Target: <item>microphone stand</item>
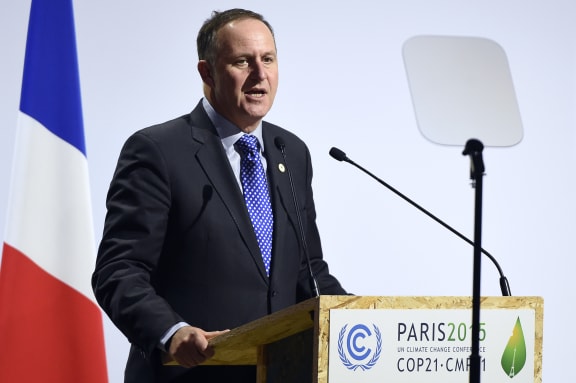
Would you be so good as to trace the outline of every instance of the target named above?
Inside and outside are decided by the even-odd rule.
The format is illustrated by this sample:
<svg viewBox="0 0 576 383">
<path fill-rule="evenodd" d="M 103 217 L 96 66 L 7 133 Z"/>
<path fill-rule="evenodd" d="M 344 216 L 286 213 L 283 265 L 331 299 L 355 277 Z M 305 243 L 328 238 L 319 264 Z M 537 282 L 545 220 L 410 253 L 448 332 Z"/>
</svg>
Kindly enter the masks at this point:
<svg viewBox="0 0 576 383">
<path fill-rule="evenodd" d="M 482 157 L 483 145 L 479 140 L 474 139 L 470 139 L 466 144 L 465 148 L 462 154 L 470 156 L 471 164 L 470 178 L 473 180 L 472 186 L 475 190 L 475 217 L 474 240 L 473 284 L 472 309 L 472 340 L 470 362 L 470 383 L 480 383 L 480 375 L 481 357 L 479 352 L 480 314 L 481 257 L 482 196 L 483 188 L 483 177 L 485 169 Z"/>
<path fill-rule="evenodd" d="M 473 242 L 462 234 L 408 197 L 378 177 L 346 156 L 344 152 L 337 148 L 333 147 L 329 153 L 335 160 L 347 162 L 368 175 L 379 183 L 387 188 L 435 221 L 463 240 L 470 245 L 474 247 L 474 242 Z M 496 259 L 489 252 L 482 248 L 481 247 L 481 252 L 489 258 L 498 270 L 500 277 L 499 282 L 501 290 L 503 296 L 512 296 L 509 283 L 502 269 Z"/>
<path fill-rule="evenodd" d="M 296 195 L 293 179 L 288 162 L 286 157 L 284 140 L 280 137 L 275 137 L 274 143 L 281 153 L 287 169 L 293 202 L 296 213 L 297 221 L 300 234 L 300 242 L 306 259 L 308 271 L 310 278 L 309 282 L 313 297 L 320 297 L 320 292 L 317 281 L 312 268 L 303 225 L 298 202 Z"/>
</svg>

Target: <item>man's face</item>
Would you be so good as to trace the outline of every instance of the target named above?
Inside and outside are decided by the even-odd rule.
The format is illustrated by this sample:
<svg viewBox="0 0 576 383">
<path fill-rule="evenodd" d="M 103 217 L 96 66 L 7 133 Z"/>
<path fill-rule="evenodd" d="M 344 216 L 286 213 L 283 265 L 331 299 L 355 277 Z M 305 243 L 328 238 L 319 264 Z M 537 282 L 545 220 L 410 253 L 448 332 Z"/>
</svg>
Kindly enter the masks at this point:
<svg viewBox="0 0 576 383">
<path fill-rule="evenodd" d="M 269 29 L 262 22 L 252 19 L 243 19 L 227 24 L 218 33 L 219 46 L 216 56 L 214 65 L 210 67 L 206 62 L 199 62 L 199 69 L 206 86 L 209 88 L 207 96 L 215 110 L 246 132 L 253 131 L 272 106 L 278 86 L 278 70 L 276 49 L 273 37 Z"/>
</svg>

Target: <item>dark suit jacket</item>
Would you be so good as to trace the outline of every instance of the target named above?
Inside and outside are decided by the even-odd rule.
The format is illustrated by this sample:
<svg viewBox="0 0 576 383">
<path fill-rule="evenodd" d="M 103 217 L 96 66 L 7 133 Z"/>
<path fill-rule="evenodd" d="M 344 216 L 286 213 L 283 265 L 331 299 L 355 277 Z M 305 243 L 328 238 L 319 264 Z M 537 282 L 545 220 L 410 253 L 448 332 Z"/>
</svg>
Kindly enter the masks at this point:
<svg viewBox="0 0 576 383">
<path fill-rule="evenodd" d="M 292 174 L 304 225 L 311 263 L 322 294 L 346 294 L 337 280 L 329 274 L 327 264 L 323 261 L 311 186 L 312 170 L 309 152 L 304 143 L 294 135 L 275 125 L 263 122 L 263 136 L 274 215 L 274 230 L 271 275 L 267 278 L 258 245 L 241 192 L 218 135 L 202 106 L 198 104 L 191 114 L 139 131 L 129 138 L 123 147 L 107 198 L 107 216 L 92 283 L 97 300 L 115 324 L 127 337 L 132 345 L 126 372 L 126 382 L 168 382 L 183 374 L 190 374 L 190 382 L 200 381 L 192 378 L 195 369 L 161 366 L 158 346 L 161 336 L 175 323 L 183 321 L 208 331 L 230 329 L 294 304 L 311 296 L 306 261 L 299 242 L 299 231 L 287 172 L 280 171 L 279 165 L 284 163 L 281 153 L 274 145 L 274 138 L 278 136 L 284 139 L 288 164 Z M 219 367 L 203 367 L 198 369 L 214 369 Z"/>
</svg>

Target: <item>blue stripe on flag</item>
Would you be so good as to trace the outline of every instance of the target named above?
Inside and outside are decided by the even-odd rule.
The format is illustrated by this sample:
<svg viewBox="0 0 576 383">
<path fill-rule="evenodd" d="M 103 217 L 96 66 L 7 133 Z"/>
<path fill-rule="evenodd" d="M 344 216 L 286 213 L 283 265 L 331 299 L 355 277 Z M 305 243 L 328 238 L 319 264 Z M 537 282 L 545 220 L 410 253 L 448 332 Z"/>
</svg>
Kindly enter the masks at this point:
<svg viewBox="0 0 576 383">
<path fill-rule="evenodd" d="M 26 50 L 20 107 L 21 111 L 38 121 L 57 136 L 71 144 L 86 155 L 83 127 L 81 103 L 72 0 L 33 0 L 31 9 Z"/>
</svg>

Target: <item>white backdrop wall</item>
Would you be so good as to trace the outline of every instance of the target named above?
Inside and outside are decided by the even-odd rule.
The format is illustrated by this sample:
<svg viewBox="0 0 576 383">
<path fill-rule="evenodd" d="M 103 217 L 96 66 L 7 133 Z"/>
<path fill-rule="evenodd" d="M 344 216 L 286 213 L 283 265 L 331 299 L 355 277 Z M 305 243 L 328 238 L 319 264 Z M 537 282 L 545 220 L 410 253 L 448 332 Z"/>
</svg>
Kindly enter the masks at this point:
<svg viewBox="0 0 576 383">
<path fill-rule="evenodd" d="M 576 226 L 575 178 L 576 128 L 576 4 L 570 0 L 461 0 L 347 1 L 323 0 L 303 2 L 237 1 L 209 1 L 102 0 L 91 2 L 74 2 L 83 104 L 94 213 L 95 237 L 100 240 L 105 210 L 105 195 L 123 141 L 135 130 L 189 112 L 201 96 L 201 83 L 196 71 L 195 39 L 198 28 L 214 8 L 246 7 L 263 13 L 276 29 L 280 65 L 280 87 L 275 106 L 266 119 L 294 131 L 309 144 L 315 167 L 315 194 L 325 254 L 333 272 L 351 292 L 360 295 L 471 295 L 472 286 L 472 248 L 386 189 L 345 163 L 336 162 L 327 155 L 333 145 L 472 239 L 474 192 L 469 183 L 469 159 L 461 155 L 462 147 L 445 147 L 432 144 L 418 132 L 401 55 L 402 44 L 413 35 L 427 34 L 484 37 L 497 41 L 507 53 L 524 127 L 524 141 L 511 148 L 485 148 L 484 157 L 487 170 L 484 182 L 483 246 L 498 258 L 510 281 L 513 295 L 540 296 L 545 298 L 544 382 L 574 381 L 576 376 L 570 351 L 576 340 L 572 327 L 576 290 L 572 284 L 576 268 L 574 241 Z M 2 0 L 0 7 L 0 145 L 0 232 L 4 233 L 6 211 L 30 1 Z M 128 344 L 107 319 L 105 324 L 110 383 L 121 383 Z M 482 295 L 499 295 L 498 276 L 490 262 L 483 260 Z"/>
</svg>

